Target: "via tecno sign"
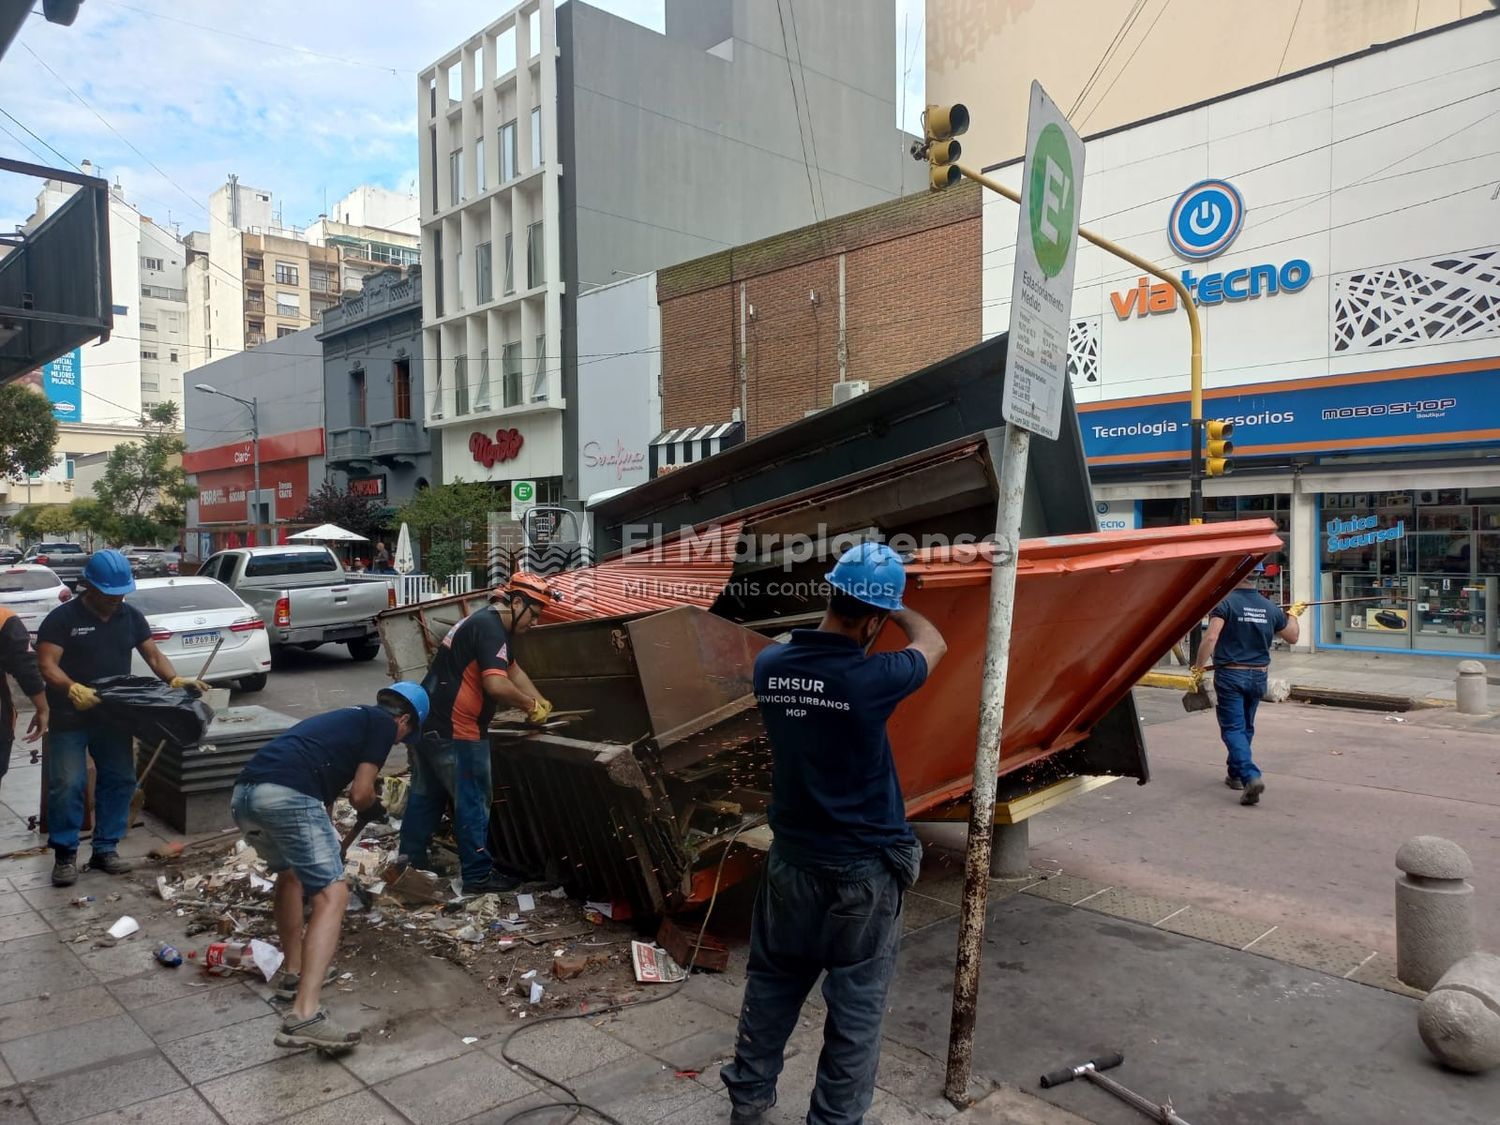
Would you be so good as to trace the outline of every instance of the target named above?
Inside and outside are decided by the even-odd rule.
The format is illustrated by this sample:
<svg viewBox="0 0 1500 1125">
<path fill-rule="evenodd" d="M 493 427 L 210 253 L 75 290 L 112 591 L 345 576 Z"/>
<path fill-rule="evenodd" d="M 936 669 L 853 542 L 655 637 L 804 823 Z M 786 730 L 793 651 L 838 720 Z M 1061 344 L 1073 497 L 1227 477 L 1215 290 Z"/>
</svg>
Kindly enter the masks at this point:
<svg viewBox="0 0 1500 1125">
<path fill-rule="evenodd" d="M 1242 195 L 1232 184 L 1222 180 L 1205 180 L 1187 189 L 1174 204 L 1169 217 L 1167 234 L 1173 249 L 1179 256 L 1195 261 L 1208 261 L 1227 250 L 1242 229 L 1245 211 Z M 1196 274 L 1190 268 L 1183 271 L 1180 278 L 1199 307 L 1239 302 L 1301 291 L 1312 279 L 1312 267 L 1306 259 L 1296 258 L 1280 263 L 1263 263 L 1232 270 Z M 1153 284 L 1143 275 L 1134 288 L 1111 293 L 1111 304 L 1118 320 L 1176 312 L 1179 304 L 1176 289 L 1165 283 Z"/>
</svg>

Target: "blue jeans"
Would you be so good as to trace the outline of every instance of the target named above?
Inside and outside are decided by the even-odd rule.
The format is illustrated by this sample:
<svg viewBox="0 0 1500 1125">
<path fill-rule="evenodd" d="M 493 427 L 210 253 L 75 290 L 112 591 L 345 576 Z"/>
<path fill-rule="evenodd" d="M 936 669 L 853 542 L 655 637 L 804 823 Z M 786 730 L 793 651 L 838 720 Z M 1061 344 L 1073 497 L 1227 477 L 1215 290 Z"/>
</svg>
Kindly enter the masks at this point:
<svg viewBox="0 0 1500 1125">
<path fill-rule="evenodd" d="M 880 855 L 838 864 L 791 863 L 773 845 L 754 907 L 747 978 L 734 1059 L 720 1073 L 735 1107 L 765 1110 L 774 1105 L 785 1045 L 796 1024 L 800 1009 L 820 972 L 826 973 L 822 989 L 827 1008 L 823 1045 L 807 1119 L 813 1125 L 858 1125 L 871 1104 L 880 1052 L 882 1022 L 899 946 L 903 887 Z"/>
<path fill-rule="evenodd" d="M 425 734 L 410 755 L 411 777 L 408 799 L 400 834 L 400 850 L 414 864 L 425 868 L 429 846 L 450 798 L 454 808 L 454 832 L 458 846 L 462 878 L 467 884 L 483 881 L 493 871 L 493 861 L 487 847 L 490 810 L 493 800 L 490 748 L 488 742 L 448 739 Z"/>
<path fill-rule="evenodd" d="M 345 865 L 340 856 L 340 839 L 326 808 L 318 799 L 285 786 L 272 783 L 240 783 L 234 787 L 231 802 L 231 812 L 246 841 L 267 864 L 270 872 L 279 873 L 290 869 L 302 885 L 306 896 L 311 897 L 343 877 Z"/>
<path fill-rule="evenodd" d="M 50 730 L 48 737 L 48 792 L 47 815 L 50 847 L 62 851 L 76 851 L 84 816 L 87 781 L 87 756 L 92 755 L 95 764 L 94 825 L 92 848 L 95 855 L 113 852 L 128 829 L 129 808 L 136 786 L 131 736 L 99 725 L 74 730 Z"/>
<path fill-rule="evenodd" d="M 1222 738 L 1228 751 L 1227 766 L 1228 776 L 1246 783 L 1261 776 L 1261 772 L 1252 759 L 1255 714 L 1267 687 L 1267 672 L 1263 669 L 1226 668 L 1215 670 L 1214 686 L 1217 699 L 1216 712 Z"/>
</svg>

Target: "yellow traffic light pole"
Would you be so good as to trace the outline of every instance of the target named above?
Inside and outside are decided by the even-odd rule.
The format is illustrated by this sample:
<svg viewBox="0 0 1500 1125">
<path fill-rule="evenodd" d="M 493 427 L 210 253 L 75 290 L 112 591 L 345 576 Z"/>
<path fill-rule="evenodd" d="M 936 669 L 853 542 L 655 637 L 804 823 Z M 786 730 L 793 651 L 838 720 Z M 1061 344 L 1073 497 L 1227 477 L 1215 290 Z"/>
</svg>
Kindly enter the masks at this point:
<svg viewBox="0 0 1500 1125">
<path fill-rule="evenodd" d="M 1202 493 L 1204 420 L 1203 415 L 1202 344 L 1201 320 L 1191 294 L 1181 279 L 1111 240 L 1081 226 L 1078 232 L 1080 237 L 1172 286 L 1181 301 L 1189 322 L 1191 342 L 1191 387 L 1190 416 L 1191 420 L 1190 523 L 1203 523 L 1203 497 Z M 971 180 L 1019 205 L 1021 200 L 1020 194 L 990 177 L 959 164 L 949 164 L 963 177 Z M 930 143 L 952 144 L 951 140 Z"/>
</svg>

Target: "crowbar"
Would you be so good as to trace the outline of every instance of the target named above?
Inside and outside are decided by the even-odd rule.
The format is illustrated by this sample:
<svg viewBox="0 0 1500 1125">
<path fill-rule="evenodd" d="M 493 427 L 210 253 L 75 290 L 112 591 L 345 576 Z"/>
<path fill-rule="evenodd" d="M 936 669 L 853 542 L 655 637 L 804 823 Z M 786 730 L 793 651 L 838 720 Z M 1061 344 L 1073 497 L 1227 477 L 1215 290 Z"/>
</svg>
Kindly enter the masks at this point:
<svg viewBox="0 0 1500 1125">
<path fill-rule="evenodd" d="M 1103 1070 L 1111 1069 L 1123 1063 L 1123 1054 L 1113 1052 L 1071 1067 L 1066 1067 L 1043 1075 L 1040 1080 L 1042 1088 L 1051 1088 L 1082 1077 L 1118 1097 L 1154 1120 L 1167 1125 L 1191 1125 L 1175 1113 L 1169 1101 L 1161 1104 L 1152 1102 L 1103 1074 Z"/>
</svg>

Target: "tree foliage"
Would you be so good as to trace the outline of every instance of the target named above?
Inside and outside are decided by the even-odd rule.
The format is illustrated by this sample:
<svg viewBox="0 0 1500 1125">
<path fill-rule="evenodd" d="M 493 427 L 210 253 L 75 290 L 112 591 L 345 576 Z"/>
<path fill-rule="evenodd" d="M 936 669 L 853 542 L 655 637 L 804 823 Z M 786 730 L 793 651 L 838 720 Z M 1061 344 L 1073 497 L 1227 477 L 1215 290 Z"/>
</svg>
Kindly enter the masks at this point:
<svg viewBox="0 0 1500 1125">
<path fill-rule="evenodd" d="M 326 482 L 310 496 L 307 505 L 293 517 L 294 521 L 315 524 L 331 523 L 374 540 L 385 524 L 386 510 L 378 501 L 342 490 L 330 482 Z"/>
<path fill-rule="evenodd" d="M 177 407 L 172 401 L 149 406 L 140 419 L 141 439 L 119 445 L 110 453 L 102 479 L 94 490 L 98 501 L 106 513 L 106 536 L 117 541 L 147 544 L 177 539 L 185 520 L 185 503 L 193 494 L 180 460 L 186 446 L 179 431 Z"/>
<path fill-rule="evenodd" d="M 16 382 L 0 386 L 0 476 L 21 477 L 31 473 L 42 473 L 54 465 L 54 451 L 58 430 L 49 400 L 31 387 Z"/>
<path fill-rule="evenodd" d="M 423 568 L 430 574 L 445 576 L 463 570 L 465 563 L 465 545 L 470 542 L 483 542 L 487 539 L 489 514 L 496 508 L 496 495 L 492 488 L 483 483 L 458 481 L 421 490 L 396 513 L 395 522 L 406 522 L 416 536 L 427 539 L 429 543 Z"/>
</svg>

